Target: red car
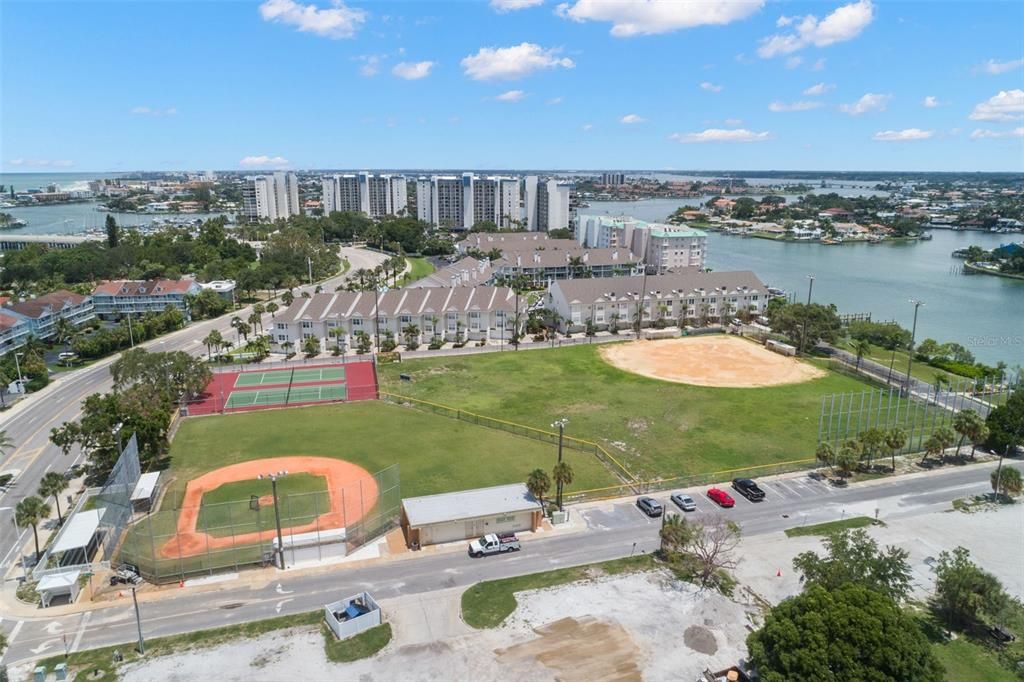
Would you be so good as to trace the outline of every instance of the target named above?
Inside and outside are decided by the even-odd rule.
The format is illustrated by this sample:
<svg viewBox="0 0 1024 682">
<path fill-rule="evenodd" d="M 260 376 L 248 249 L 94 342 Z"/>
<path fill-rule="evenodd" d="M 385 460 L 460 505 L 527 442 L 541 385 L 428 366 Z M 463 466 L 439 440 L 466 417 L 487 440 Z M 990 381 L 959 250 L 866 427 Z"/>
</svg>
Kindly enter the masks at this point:
<svg viewBox="0 0 1024 682">
<path fill-rule="evenodd" d="M 735 502 L 733 498 L 725 491 L 717 488 L 710 488 L 707 492 L 707 496 L 718 505 L 725 508 L 730 508 L 734 506 Z"/>
</svg>

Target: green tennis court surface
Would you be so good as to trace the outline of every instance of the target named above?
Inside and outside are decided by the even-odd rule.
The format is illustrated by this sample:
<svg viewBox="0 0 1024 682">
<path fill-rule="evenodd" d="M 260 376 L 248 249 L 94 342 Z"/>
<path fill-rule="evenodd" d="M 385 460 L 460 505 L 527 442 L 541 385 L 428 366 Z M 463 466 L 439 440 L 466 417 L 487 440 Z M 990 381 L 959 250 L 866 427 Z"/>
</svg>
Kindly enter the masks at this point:
<svg viewBox="0 0 1024 682">
<path fill-rule="evenodd" d="M 290 391 L 286 388 L 277 388 L 261 390 L 233 391 L 230 395 L 225 405 L 227 409 L 266 405 L 292 404 L 338 400 L 344 400 L 347 396 L 346 386 L 336 384 L 332 385 L 297 387 L 292 387 Z"/>
<path fill-rule="evenodd" d="M 295 369 L 293 374 L 291 369 L 273 370 L 262 372 L 252 372 L 240 373 L 236 378 L 235 387 L 244 387 L 265 385 L 286 384 L 290 382 L 295 383 L 306 383 L 333 380 L 345 380 L 345 367 L 328 367 L 326 368 L 313 368 Z"/>
</svg>

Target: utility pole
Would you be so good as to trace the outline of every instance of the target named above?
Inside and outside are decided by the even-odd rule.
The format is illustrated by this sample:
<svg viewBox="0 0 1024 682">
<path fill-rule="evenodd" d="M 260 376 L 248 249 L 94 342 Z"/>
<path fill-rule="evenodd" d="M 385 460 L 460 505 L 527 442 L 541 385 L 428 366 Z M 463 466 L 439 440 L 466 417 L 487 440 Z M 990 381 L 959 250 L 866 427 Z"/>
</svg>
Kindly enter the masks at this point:
<svg viewBox="0 0 1024 682">
<path fill-rule="evenodd" d="M 567 418 L 561 418 L 552 423 L 552 428 L 557 427 L 559 431 L 558 454 L 557 464 L 562 464 L 563 451 L 564 429 L 568 422 Z M 557 482 L 557 487 L 556 494 L 559 511 L 562 511 L 562 501 L 563 487 L 561 482 Z"/>
<path fill-rule="evenodd" d="M 24 388 L 23 384 L 24 380 L 20 368 L 20 364 L 18 358 L 21 354 L 16 351 L 13 354 L 15 359 L 16 369 L 18 375 L 19 387 L 20 392 L 24 392 Z"/>
<path fill-rule="evenodd" d="M 313 282 L 312 269 L 312 264 L 311 257 L 307 256 L 308 274 L 309 281 L 309 285 L 312 286 Z"/>
<path fill-rule="evenodd" d="M 277 485 L 278 478 L 282 477 L 287 475 L 287 470 L 283 470 L 276 473 L 266 474 L 260 474 L 257 479 L 262 480 L 268 477 L 271 482 L 272 486 L 272 494 L 275 514 L 279 568 L 285 570 L 284 558 L 283 539 Z"/>
<path fill-rule="evenodd" d="M 804 355 L 806 343 L 807 323 L 809 312 L 809 307 L 811 303 L 812 293 L 815 276 L 810 274 L 807 276 L 809 283 L 807 302 L 804 315 L 804 321 L 801 336 L 800 351 L 800 355 Z"/>
<path fill-rule="evenodd" d="M 138 604 L 135 585 L 132 588 L 132 595 L 135 615 L 137 624 L 138 638 L 138 651 L 140 655 L 145 656 L 145 645 L 142 630 L 141 621 L 141 617 Z"/>
<path fill-rule="evenodd" d="M 922 301 L 910 298 L 909 302 L 914 305 L 914 313 L 912 331 L 912 336 L 908 352 L 908 363 L 906 379 L 906 384 L 908 396 L 910 395 L 912 383 L 911 374 L 916 334 L 916 328 L 919 308 L 926 304 Z"/>
<path fill-rule="evenodd" d="M 125 313 L 127 318 L 130 337 L 130 342 L 131 348 L 134 348 L 134 341 L 133 330 L 130 311 Z"/>
</svg>

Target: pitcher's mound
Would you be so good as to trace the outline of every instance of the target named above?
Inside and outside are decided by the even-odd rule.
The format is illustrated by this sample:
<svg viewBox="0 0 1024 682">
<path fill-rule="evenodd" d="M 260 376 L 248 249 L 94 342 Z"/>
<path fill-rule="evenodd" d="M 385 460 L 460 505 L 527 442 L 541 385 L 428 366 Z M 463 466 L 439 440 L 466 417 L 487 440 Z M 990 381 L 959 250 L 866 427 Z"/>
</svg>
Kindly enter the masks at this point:
<svg viewBox="0 0 1024 682">
<path fill-rule="evenodd" d="M 605 346 L 599 349 L 603 358 L 617 368 L 651 378 L 708 387 L 761 387 L 805 382 L 825 375 L 824 371 L 808 363 L 773 352 L 753 342 L 731 336 L 715 335 L 652 341 L 639 341 Z"/>
</svg>

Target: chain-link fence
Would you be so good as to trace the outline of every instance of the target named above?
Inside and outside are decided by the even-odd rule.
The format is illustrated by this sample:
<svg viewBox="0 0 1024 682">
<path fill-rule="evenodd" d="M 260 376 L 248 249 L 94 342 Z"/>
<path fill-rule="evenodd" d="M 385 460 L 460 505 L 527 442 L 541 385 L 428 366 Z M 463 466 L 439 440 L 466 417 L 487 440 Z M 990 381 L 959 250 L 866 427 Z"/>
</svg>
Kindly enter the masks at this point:
<svg viewBox="0 0 1024 682">
<path fill-rule="evenodd" d="M 401 503 L 400 475 L 396 464 L 373 475 L 334 488 L 274 495 L 272 485 L 267 480 L 265 493 L 193 507 L 181 507 L 181 496 L 170 491 L 158 511 L 139 518 L 130 527 L 120 548 L 117 560 L 137 566 L 142 576 L 152 582 L 166 582 L 253 565 L 270 565 L 276 562 L 279 527 L 286 563 L 308 558 L 317 560 L 346 554 L 397 526 Z"/>
</svg>

